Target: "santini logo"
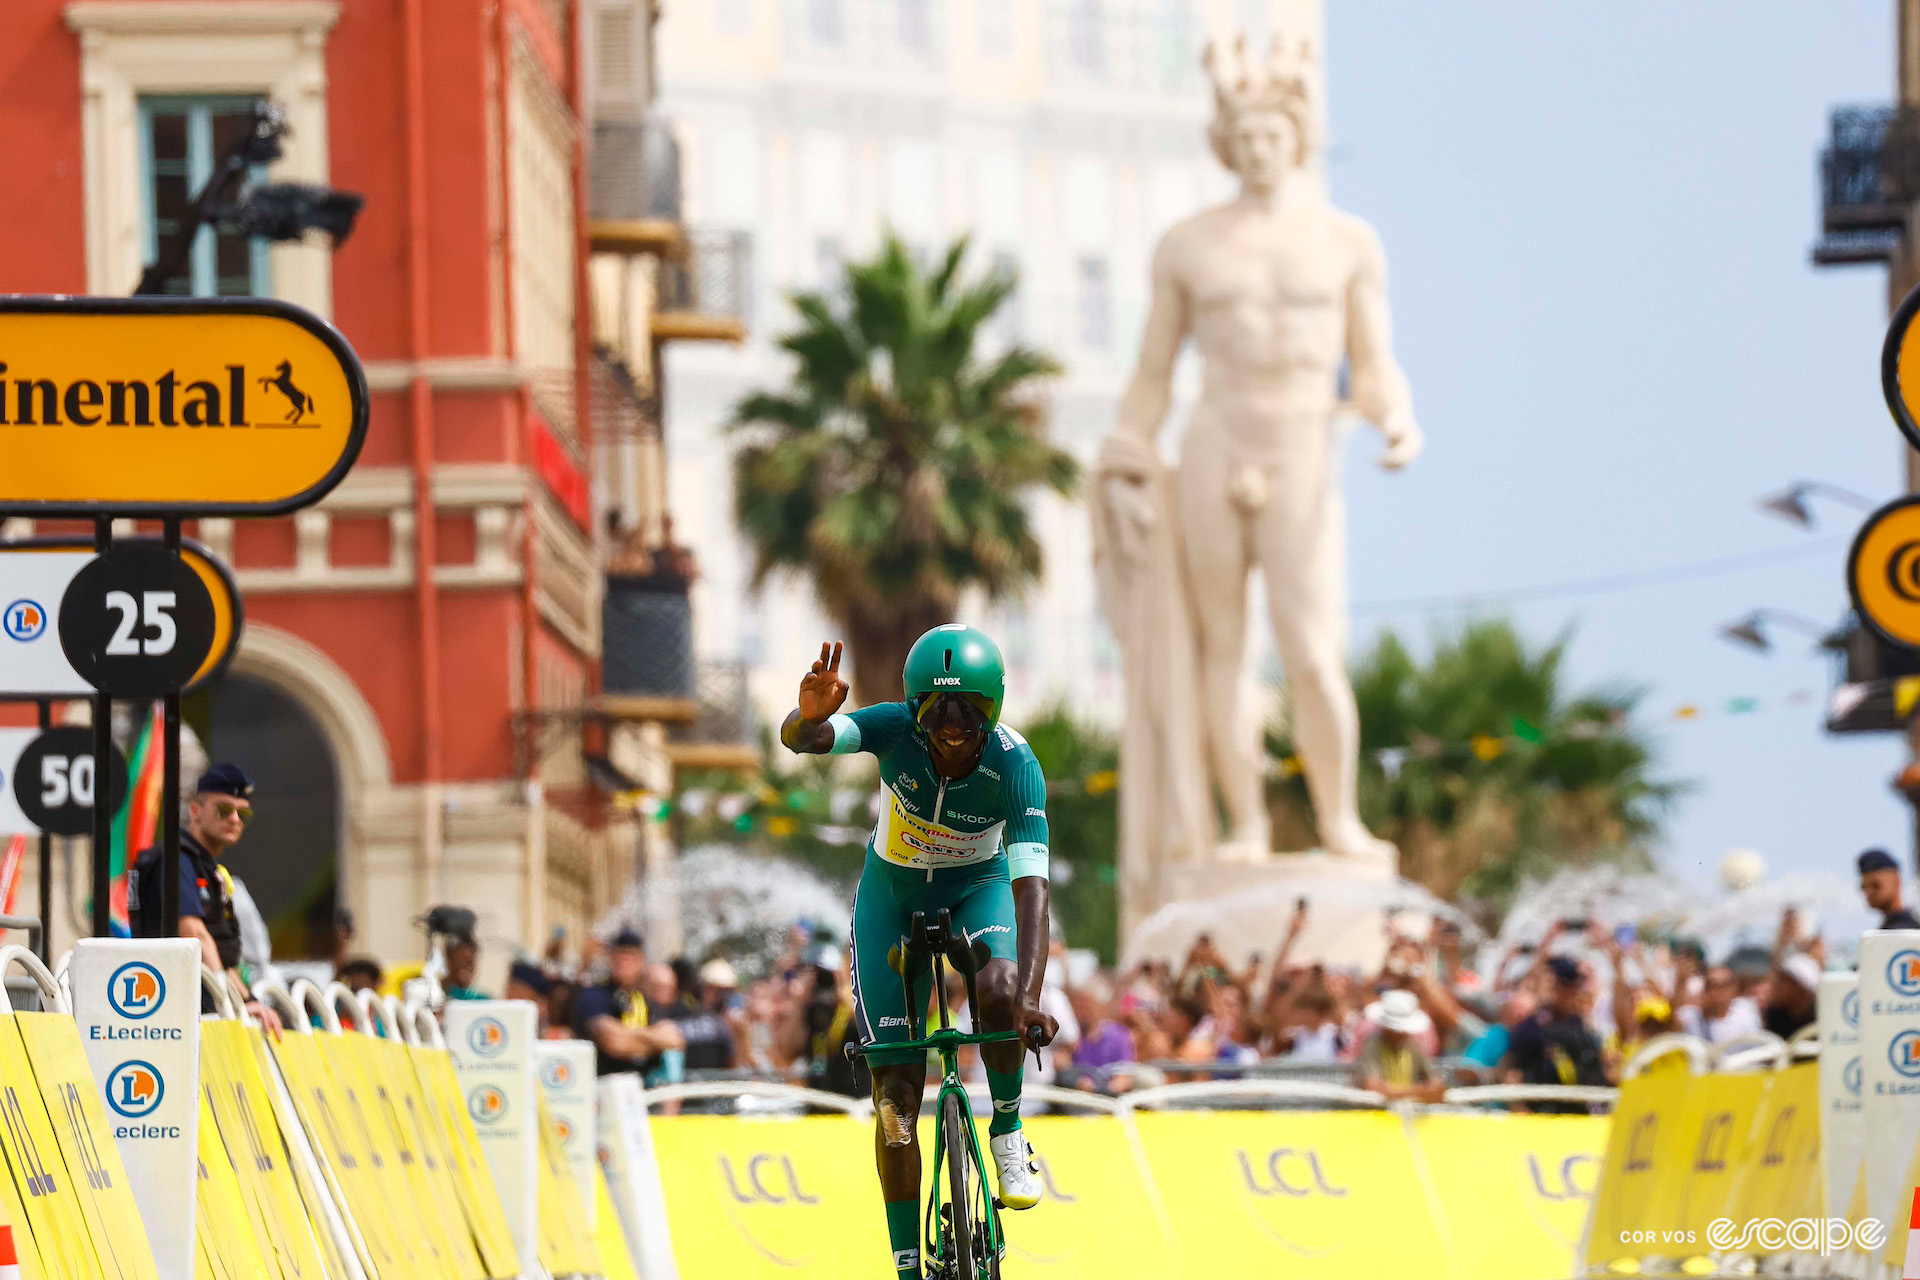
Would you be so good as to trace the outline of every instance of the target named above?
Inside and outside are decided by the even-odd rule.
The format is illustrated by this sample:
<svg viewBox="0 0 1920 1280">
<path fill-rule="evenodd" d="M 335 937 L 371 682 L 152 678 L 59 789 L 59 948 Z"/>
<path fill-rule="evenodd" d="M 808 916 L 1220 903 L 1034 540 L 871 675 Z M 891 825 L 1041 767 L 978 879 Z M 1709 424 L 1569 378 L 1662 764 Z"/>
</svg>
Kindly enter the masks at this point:
<svg viewBox="0 0 1920 1280">
<path fill-rule="evenodd" d="M 164 1095 L 164 1082 L 152 1064 L 137 1060 L 124 1063 L 113 1069 L 104 1082 L 104 1093 L 109 1104 L 119 1115 L 131 1119 L 143 1118 L 158 1108 Z"/>
<path fill-rule="evenodd" d="M 504 1050 L 506 1043 L 506 1034 L 503 1026 L 496 1018 L 484 1017 L 475 1022 L 468 1031 L 468 1043 L 474 1052 L 483 1057 L 496 1057 Z"/>
<path fill-rule="evenodd" d="M 112 1010 L 123 1018 L 139 1020 L 149 1017 L 159 1009 L 165 997 L 165 983 L 156 968 L 144 962 L 129 962 L 114 971 L 107 983 L 107 997 Z"/>
</svg>

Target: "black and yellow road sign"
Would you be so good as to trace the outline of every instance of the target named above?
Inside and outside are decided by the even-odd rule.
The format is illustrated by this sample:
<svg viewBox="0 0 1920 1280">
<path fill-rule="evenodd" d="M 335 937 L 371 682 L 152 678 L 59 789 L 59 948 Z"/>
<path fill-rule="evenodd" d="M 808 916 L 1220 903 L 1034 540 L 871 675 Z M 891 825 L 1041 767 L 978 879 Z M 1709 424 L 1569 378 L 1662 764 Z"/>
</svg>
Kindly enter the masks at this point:
<svg viewBox="0 0 1920 1280">
<path fill-rule="evenodd" d="M 1848 559 L 1848 586 L 1855 607 L 1864 623 L 1888 642 L 1908 648 L 1920 649 L 1920 495 L 1910 495 L 1885 505 L 1871 515 L 1856 536 Z"/>
<path fill-rule="evenodd" d="M 367 429 L 368 399 L 363 369 L 339 332 L 304 309 L 270 299 L 0 297 L 0 501 L 0 511 L 32 515 L 187 515 L 284 513 L 314 502 L 340 481 L 359 453 Z"/>
</svg>

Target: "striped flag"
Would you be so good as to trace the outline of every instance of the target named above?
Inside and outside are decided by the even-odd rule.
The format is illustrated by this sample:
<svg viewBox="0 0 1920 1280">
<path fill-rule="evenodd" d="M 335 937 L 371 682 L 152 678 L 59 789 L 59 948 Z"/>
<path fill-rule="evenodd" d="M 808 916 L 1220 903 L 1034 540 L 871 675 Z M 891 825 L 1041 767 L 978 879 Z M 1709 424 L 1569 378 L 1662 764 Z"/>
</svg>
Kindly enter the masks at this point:
<svg viewBox="0 0 1920 1280">
<path fill-rule="evenodd" d="M 117 936 L 128 936 L 127 870 L 138 853 L 155 842 L 158 823 L 164 747 L 161 727 L 162 707 L 156 702 L 142 726 L 128 765 L 130 785 L 127 800 L 114 818 L 111 863 L 111 914 Z"/>
<path fill-rule="evenodd" d="M 1910 1229 L 1902 1274 L 1903 1280 L 1920 1280 L 1920 1187 L 1915 1188 L 1910 1215 Z"/>
<path fill-rule="evenodd" d="M 22 1280 L 21 1268 L 18 1261 L 12 1226 L 0 1225 L 0 1280 Z"/>
</svg>

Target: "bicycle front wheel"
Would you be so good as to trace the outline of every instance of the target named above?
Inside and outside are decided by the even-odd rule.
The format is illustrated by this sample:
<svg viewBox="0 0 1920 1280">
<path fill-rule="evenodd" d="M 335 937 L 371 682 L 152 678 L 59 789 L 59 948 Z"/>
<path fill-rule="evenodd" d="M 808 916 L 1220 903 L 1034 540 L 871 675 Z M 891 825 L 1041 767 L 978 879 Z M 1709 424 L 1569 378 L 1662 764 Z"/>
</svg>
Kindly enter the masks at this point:
<svg viewBox="0 0 1920 1280">
<path fill-rule="evenodd" d="M 949 1242 L 957 1276 L 962 1280 L 976 1280 L 971 1198 L 969 1192 L 969 1178 L 973 1168 L 972 1151 L 971 1115 L 965 1095 L 948 1093 L 942 1098 L 941 1117 L 944 1152 L 949 1174 Z"/>
</svg>

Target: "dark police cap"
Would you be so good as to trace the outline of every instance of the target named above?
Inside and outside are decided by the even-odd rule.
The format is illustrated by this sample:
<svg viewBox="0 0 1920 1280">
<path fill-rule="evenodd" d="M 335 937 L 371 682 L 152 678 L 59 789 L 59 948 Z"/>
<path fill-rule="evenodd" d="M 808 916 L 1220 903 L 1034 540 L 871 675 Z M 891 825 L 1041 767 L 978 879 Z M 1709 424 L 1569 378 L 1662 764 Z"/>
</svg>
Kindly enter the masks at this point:
<svg viewBox="0 0 1920 1280">
<path fill-rule="evenodd" d="M 509 968 L 508 983 L 524 985 L 540 994 L 548 994 L 553 984 L 548 975 L 537 965 L 524 961 L 516 961 Z"/>
<path fill-rule="evenodd" d="M 636 931 L 630 927 L 623 927 L 607 942 L 610 948 L 627 948 L 644 950 L 644 942 L 642 936 Z"/>
<path fill-rule="evenodd" d="M 196 782 L 196 791 L 201 794 L 223 794 L 245 799 L 251 797 L 254 787 L 252 779 L 237 765 L 225 762 L 213 764 Z"/>
<path fill-rule="evenodd" d="M 1857 860 L 1858 874 L 1865 875 L 1876 871 L 1898 870 L 1898 864 L 1885 850 L 1874 848 L 1862 852 Z"/>
</svg>

